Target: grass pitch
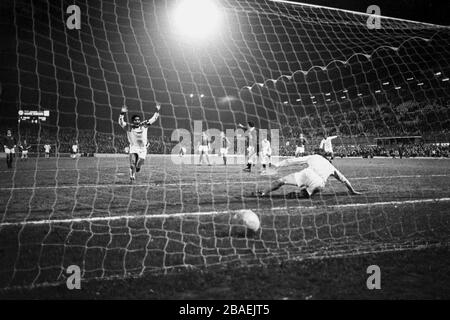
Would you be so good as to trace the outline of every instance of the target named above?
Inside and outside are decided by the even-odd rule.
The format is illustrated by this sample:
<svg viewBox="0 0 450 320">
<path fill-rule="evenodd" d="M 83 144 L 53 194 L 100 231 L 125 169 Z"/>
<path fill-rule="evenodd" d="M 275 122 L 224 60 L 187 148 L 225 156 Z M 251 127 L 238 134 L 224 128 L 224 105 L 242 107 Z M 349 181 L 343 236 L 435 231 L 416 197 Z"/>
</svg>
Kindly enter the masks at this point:
<svg viewBox="0 0 450 320">
<path fill-rule="evenodd" d="M 311 199 L 302 199 L 293 188 L 283 188 L 268 197 L 256 198 L 249 195 L 279 176 L 260 176 L 256 167 L 253 173 L 242 173 L 242 165 L 220 166 L 175 165 L 165 156 L 149 156 L 134 185 L 128 183 L 127 158 L 36 158 L 23 162 L 17 161 L 13 170 L 1 169 L 0 182 L 0 248 L 3 257 L 0 262 L 0 290 L 2 297 L 105 298 L 200 299 L 204 298 L 273 299 L 372 298 L 449 298 L 449 279 L 445 276 L 438 281 L 436 274 L 447 275 L 449 270 L 450 210 L 450 161 L 445 159 L 335 159 L 333 163 L 364 196 L 350 196 L 343 185 L 331 178 L 324 192 Z M 233 211 L 251 208 L 261 219 L 261 229 L 257 232 L 248 231 L 233 220 Z M 385 276 L 383 289 L 374 293 L 365 287 L 366 267 L 377 263 Z M 78 292 L 69 291 L 65 285 L 67 267 L 73 264 L 81 267 L 84 288 Z M 280 170 L 280 176 L 293 172 L 294 168 Z"/>
</svg>

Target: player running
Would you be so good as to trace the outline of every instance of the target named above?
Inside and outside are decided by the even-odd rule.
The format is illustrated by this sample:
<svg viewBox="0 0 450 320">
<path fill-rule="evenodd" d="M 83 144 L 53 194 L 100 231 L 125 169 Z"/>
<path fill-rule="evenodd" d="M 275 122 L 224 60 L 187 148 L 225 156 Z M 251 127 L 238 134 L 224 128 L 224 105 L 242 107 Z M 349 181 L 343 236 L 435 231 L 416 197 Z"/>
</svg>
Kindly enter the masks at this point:
<svg viewBox="0 0 450 320">
<path fill-rule="evenodd" d="M 6 158 L 7 166 L 8 168 L 12 168 L 13 157 L 15 152 L 15 148 L 17 147 L 17 142 L 16 138 L 12 135 L 12 131 L 8 128 L 6 136 L 4 137 L 3 142 L 4 150 L 6 154 Z"/>
<path fill-rule="evenodd" d="M 158 119 L 159 115 L 160 106 L 158 103 L 156 106 L 157 111 L 156 111 L 151 119 L 142 121 L 139 115 L 133 115 L 131 118 L 131 123 L 125 122 L 125 116 L 127 112 L 127 108 L 125 106 L 121 108 L 121 113 L 119 117 L 119 124 L 123 129 L 127 131 L 127 137 L 130 145 L 129 148 L 130 172 L 130 182 L 133 182 L 135 179 L 135 173 L 140 171 L 141 167 L 143 164 L 147 154 L 147 150 L 148 140 L 147 135 L 148 127 L 152 124 Z"/>
<path fill-rule="evenodd" d="M 281 178 L 273 182 L 271 186 L 263 191 L 259 191 L 258 195 L 263 196 L 280 188 L 285 185 L 295 186 L 299 187 L 301 192 L 304 197 L 309 198 L 314 194 L 323 190 L 328 179 L 331 175 L 339 181 L 346 185 L 351 194 L 358 195 L 362 193 L 356 191 L 342 173 L 331 164 L 327 159 L 320 155 L 316 154 L 315 155 L 286 159 L 277 164 L 273 164 L 274 167 L 283 167 L 293 165 L 308 165 L 308 167 L 304 169 Z"/>
<path fill-rule="evenodd" d="M 257 152 L 255 147 L 256 139 L 256 132 L 254 123 L 252 121 L 248 121 L 250 122 L 247 122 L 247 126 L 243 126 L 243 125 L 239 123 L 238 126 L 244 130 L 246 139 L 246 144 L 248 145 L 247 150 L 248 154 L 247 163 L 247 167 L 243 169 L 243 171 L 250 172 L 251 172 L 252 165 L 256 164 L 257 158 Z"/>
<path fill-rule="evenodd" d="M 231 144 L 230 140 L 226 136 L 224 132 L 222 131 L 220 135 L 220 142 L 221 146 L 219 152 L 219 157 L 220 155 L 223 159 L 223 160 L 225 166 L 227 165 L 227 161 L 228 149 Z"/>
<path fill-rule="evenodd" d="M 325 156 L 330 156 L 332 161 L 334 158 L 334 154 L 332 144 L 332 140 L 338 137 L 336 136 L 332 136 L 328 137 L 327 134 L 323 134 L 323 138 L 320 143 L 319 149 L 323 150 L 325 154 Z"/>
<path fill-rule="evenodd" d="M 202 134 L 201 139 L 198 146 L 198 149 L 200 153 L 199 164 L 200 165 L 202 164 L 203 156 L 204 155 L 205 155 L 208 165 L 211 166 L 211 162 L 210 164 L 208 153 L 210 149 L 210 140 L 205 130 Z"/>
<path fill-rule="evenodd" d="M 261 160 L 263 171 L 261 174 L 265 174 L 266 166 L 268 164 L 270 168 L 271 166 L 271 157 L 272 151 L 270 141 L 266 138 L 264 138 L 262 142 L 261 159 Z"/>
</svg>

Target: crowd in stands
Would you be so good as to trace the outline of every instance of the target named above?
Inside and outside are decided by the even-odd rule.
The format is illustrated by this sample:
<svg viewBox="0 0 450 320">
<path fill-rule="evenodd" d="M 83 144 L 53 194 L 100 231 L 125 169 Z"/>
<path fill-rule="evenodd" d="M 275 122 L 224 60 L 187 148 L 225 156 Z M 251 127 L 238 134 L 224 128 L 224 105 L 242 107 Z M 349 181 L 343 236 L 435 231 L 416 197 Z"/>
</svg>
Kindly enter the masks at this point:
<svg viewBox="0 0 450 320">
<path fill-rule="evenodd" d="M 340 157 L 358 157 L 371 158 L 376 156 L 379 157 L 391 157 L 395 158 L 397 157 L 401 158 L 418 157 L 450 157 L 450 146 L 445 144 L 427 144 L 421 143 L 419 144 L 408 144 L 392 147 L 388 147 L 368 145 L 343 145 L 335 147 L 335 156 Z"/>
<path fill-rule="evenodd" d="M 305 137 L 305 145 L 308 153 L 312 153 L 318 146 L 324 132 L 330 135 L 336 135 L 340 138 L 333 141 L 335 156 L 360 156 L 364 157 L 383 156 L 406 157 L 448 157 L 450 152 L 448 145 L 440 145 L 436 142 L 450 143 L 450 120 L 449 113 L 450 101 L 439 100 L 423 102 L 407 101 L 397 105 L 386 103 L 385 104 L 341 106 L 338 112 L 333 112 L 327 107 L 317 107 L 317 111 L 302 115 L 285 113 L 280 119 L 280 132 L 279 155 L 293 155 L 301 137 Z M 128 145 L 126 134 L 121 130 L 117 132 L 106 133 L 90 130 L 79 130 L 46 126 L 20 127 L 15 133 L 19 141 L 26 139 L 28 144 L 32 146 L 30 152 L 43 152 L 44 144 L 51 144 L 52 153 L 70 153 L 72 145 L 77 143 L 82 154 L 106 153 L 125 153 Z M 170 141 L 170 137 L 164 136 L 153 137 L 149 135 L 149 153 L 158 154 L 170 154 L 177 143 Z M 423 143 L 410 143 L 399 146 L 380 146 L 374 141 L 374 137 L 413 136 L 423 136 Z M 237 152 L 243 153 L 244 149 Z"/>
</svg>

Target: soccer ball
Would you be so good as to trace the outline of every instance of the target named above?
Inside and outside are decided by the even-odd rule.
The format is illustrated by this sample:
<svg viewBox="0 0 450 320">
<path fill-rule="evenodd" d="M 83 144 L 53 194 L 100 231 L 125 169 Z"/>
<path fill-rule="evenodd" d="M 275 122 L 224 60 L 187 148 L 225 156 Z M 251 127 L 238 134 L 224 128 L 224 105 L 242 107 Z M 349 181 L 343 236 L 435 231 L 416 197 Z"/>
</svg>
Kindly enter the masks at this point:
<svg viewBox="0 0 450 320">
<path fill-rule="evenodd" d="M 238 222 L 243 224 L 246 227 L 256 232 L 256 231 L 260 229 L 260 221 L 258 217 L 253 211 L 249 210 L 239 210 L 234 216 L 233 218 L 237 220 Z"/>
</svg>

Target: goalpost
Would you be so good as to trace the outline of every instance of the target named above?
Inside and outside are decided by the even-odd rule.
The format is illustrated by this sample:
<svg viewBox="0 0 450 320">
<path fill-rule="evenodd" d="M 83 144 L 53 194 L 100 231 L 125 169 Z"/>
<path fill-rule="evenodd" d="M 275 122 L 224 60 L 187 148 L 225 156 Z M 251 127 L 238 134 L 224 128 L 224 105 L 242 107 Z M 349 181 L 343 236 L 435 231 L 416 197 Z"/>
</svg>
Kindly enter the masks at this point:
<svg viewBox="0 0 450 320">
<path fill-rule="evenodd" d="M 121 106 L 126 105 L 130 113 L 150 118 L 157 102 L 162 105 L 160 119 L 149 128 L 150 152 L 170 154 L 179 137 L 169 140 L 175 130 L 185 130 L 194 139 L 195 121 L 201 121 L 204 130 L 215 129 L 216 135 L 253 120 L 257 130 L 266 129 L 271 140 L 279 133 L 279 153 L 283 156 L 294 156 L 285 142 L 305 137 L 307 141 L 317 141 L 323 132 L 347 141 L 422 133 L 435 134 L 449 129 L 450 28 L 381 16 L 381 29 L 368 29 L 366 14 L 284 1 L 230 0 L 214 1 L 220 24 L 214 32 L 194 39 L 174 29 L 173 13 L 179 1 L 76 1 L 83 16 L 80 30 L 67 30 L 64 2 L 15 0 L 12 10 L 15 34 L 15 65 L 4 66 L 13 77 L 2 84 L 2 92 L 14 92 L 1 102 L 11 109 L 29 105 L 48 109 L 55 116 L 39 126 L 38 134 L 53 138 L 53 145 L 68 146 L 78 140 L 81 151 L 87 144 L 92 154 L 108 153 L 125 154 L 126 136 L 118 122 Z M 383 200 L 376 185 L 377 177 L 368 177 L 368 170 L 361 170 L 362 177 L 353 176 L 355 181 L 364 181 L 374 196 L 361 197 L 357 203 L 333 194 L 336 203 L 328 207 L 325 202 L 307 203 L 281 198 L 265 201 L 246 198 L 246 193 L 254 190 L 258 180 L 259 166 L 250 174 L 241 171 L 245 164 L 231 164 L 224 169 L 175 164 L 167 157 L 147 157 L 145 168 L 134 186 L 128 185 L 128 163 L 125 157 L 66 160 L 57 158 L 53 162 L 30 164 L 8 173 L 1 188 L 0 225 L 0 248 L 6 258 L 0 261 L 0 289 L 62 283 L 67 277 L 66 268 L 74 264 L 80 266 L 83 279 L 123 278 L 142 275 L 148 272 L 162 273 L 180 268 L 264 265 L 289 260 L 395 250 L 448 243 L 447 197 L 430 198 L 424 193 L 421 202 L 413 197 L 422 190 L 406 186 L 402 199 Z M 261 219 L 261 227 L 256 233 L 241 227 L 232 217 L 243 209 L 253 210 Z M 437 207 L 434 215 L 414 215 L 432 204 Z M 193 157 L 199 158 L 197 146 L 192 144 Z M 319 146 L 307 145 L 308 152 Z M 333 184 L 330 191 L 340 192 Z"/>
</svg>

